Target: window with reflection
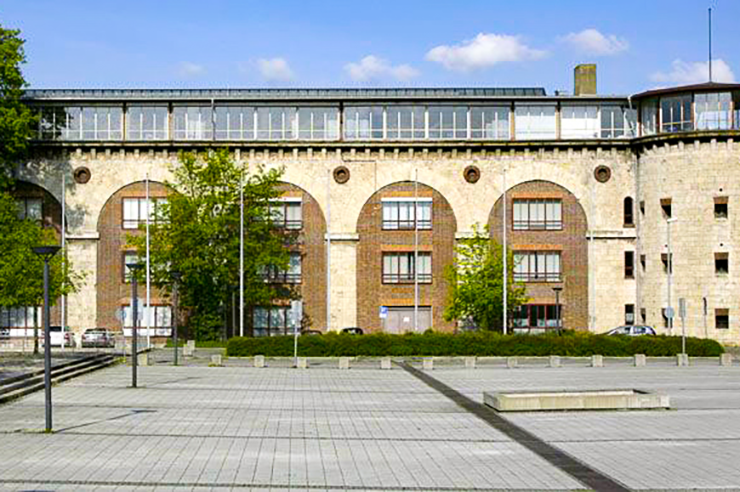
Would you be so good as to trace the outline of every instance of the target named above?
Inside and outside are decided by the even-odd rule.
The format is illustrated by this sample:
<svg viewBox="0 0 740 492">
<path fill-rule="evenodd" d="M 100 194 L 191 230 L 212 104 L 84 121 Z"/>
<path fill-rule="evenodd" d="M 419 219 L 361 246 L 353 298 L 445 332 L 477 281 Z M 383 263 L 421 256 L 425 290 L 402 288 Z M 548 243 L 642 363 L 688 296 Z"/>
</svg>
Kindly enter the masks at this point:
<svg viewBox="0 0 740 492">
<path fill-rule="evenodd" d="M 305 140 L 333 140 L 337 139 L 339 134 L 338 125 L 338 108 L 307 107 L 298 109 L 298 139 Z"/>
<path fill-rule="evenodd" d="M 429 139 L 465 139 L 468 137 L 467 132 L 468 125 L 467 120 L 468 107 L 464 106 L 429 106 L 428 110 L 429 126 Z"/>
<path fill-rule="evenodd" d="M 287 306 L 274 306 L 270 307 L 254 307 L 252 320 L 253 324 L 253 336 L 258 337 L 267 336 L 290 335 L 294 334 L 296 325 L 300 331 L 302 320 L 296 320 L 297 314 L 293 312 L 291 307 Z"/>
<path fill-rule="evenodd" d="M 510 120 L 509 116 L 510 112 L 509 107 L 498 107 L 472 106 L 470 109 L 471 139 L 504 140 L 510 139 Z"/>
<path fill-rule="evenodd" d="M 740 129 L 740 91 L 735 91 L 732 95 L 734 111 L 733 112 L 733 129 Z"/>
<path fill-rule="evenodd" d="M 560 306 L 560 313 L 558 313 L 558 306 L 554 305 L 544 305 L 526 304 L 516 308 L 513 315 L 513 324 L 515 328 L 558 328 L 558 314 L 562 320 L 563 312 L 563 305 Z"/>
<path fill-rule="evenodd" d="M 514 282 L 559 282 L 561 274 L 561 257 L 560 252 L 538 251 L 519 251 L 514 253 Z"/>
<path fill-rule="evenodd" d="M 295 138 L 296 132 L 296 108 L 292 107 L 259 107 L 257 110 L 257 140 L 286 140 Z"/>
<path fill-rule="evenodd" d="M 300 230 L 302 227 L 302 203 L 299 198 L 298 200 L 293 200 L 277 201 L 270 203 L 270 216 L 273 226 L 291 230 Z"/>
<path fill-rule="evenodd" d="M 561 138 L 566 139 L 585 139 L 598 138 L 600 135 L 600 129 L 599 110 L 598 106 L 574 105 L 563 105 L 561 108 Z"/>
<path fill-rule="evenodd" d="M 179 140 L 208 140 L 212 139 L 213 133 L 212 108 L 209 106 L 177 106 L 173 108 L 173 129 L 174 139 Z"/>
<path fill-rule="evenodd" d="M 423 139 L 425 136 L 425 111 L 423 106 L 388 106 L 386 109 L 387 139 Z"/>
<path fill-rule="evenodd" d="M 21 220 L 27 219 L 35 221 L 41 222 L 43 217 L 43 200 L 40 198 L 17 198 L 16 202 L 18 213 L 18 218 Z"/>
<path fill-rule="evenodd" d="M 727 92 L 725 93 L 699 93 L 695 95 L 696 127 L 697 130 L 726 130 L 731 128 L 731 104 L 732 100 L 731 93 Z"/>
<path fill-rule="evenodd" d="M 651 135 L 657 133 L 657 118 L 658 112 L 657 101 L 653 99 L 649 100 L 646 100 L 641 103 L 641 115 L 642 135 Z"/>
<path fill-rule="evenodd" d="M 689 94 L 678 96 L 661 98 L 661 131 L 669 133 L 674 132 L 688 131 L 693 129 L 691 110 L 692 96 Z"/>
<path fill-rule="evenodd" d="M 160 207 L 169 201 L 165 198 L 150 198 L 148 203 L 146 198 L 123 198 L 122 203 L 123 212 L 122 225 L 122 229 L 137 229 L 140 224 L 145 224 L 148 218 L 151 223 L 162 220 Z"/>
<path fill-rule="evenodd" d="M 416 228 L 428 230 L 432 228 L 432 199 L 415 201 L 412 197 L 412 199 L 397 199 L 383 200 L 382 207 L 382 230 L 411 230 Z"/>
<path fill-rule="evenodd" d="M 419 252 L 416 256 L 414 252 L 384 253 L 382 256 L 383 260 L 382 282 L 383 284 L 415 283 L 415 277 L 419 283 L 432 283 L 432 258 L 430 252 Z M 417 256 L 416 269 L 414 266 L 414 257 Z"/>
<path fill-rule="evenodd" d="M 562 205 L 561 200 L 555 199 L 523 199 L 519 200 L 513 200 L 513 230 L 559 230 L 563 228 L 562 213 Z"/>
<path fill-rule="evenodd" d="M 516 139 L 519 140 L 542 139 L 554 139 L 556 136 L 556 128 L 555 105 L 523 105 L 517 104 L 515 110 L 515 117 Z"/>
<path fill-rule="evenodd" d="M 251 140 L 255 139 L 255 111 L 253 107 L 235 106 L 217 106 L 215 109 L 215 138 L 218 140 Z"/>
<path fill-rule="evenodd" d="M 301 283 L 302 277 L 302 255 L 298 252 L 289 252 L 289 261 L 287 269 L 281 269 L 274 265 L 262 265 L 259 269 L 259 275 L 265 282 L 272 283 L 285 283 L 296 284 Z"/>
<path fill-rule="evenodd" d="M 345 106 L 344 113 L 344 138 L 352 140 L 360 140 L 381 139 L 384 137 L 383 133 L 384 123 L 383 125 L 384 112 L 382 106 Z"/>
<path fill-rule="evenodd" d="M 126 116 L 126 136 L 127 140 L 164 140 L 168 139 L 168 108 L 165 106 L 128 106 Z"/>
<path fill-rule="evenodd" d="M 627 128 L 626 130 L 627 120 L 624 108 L 620 106 L 610 106 L 606 105 L 601 107 L 600 123 L 601 133 L 601 138 L 607 139 L 618 138 L 622 138 L 631 134 Z"/>
</svg>

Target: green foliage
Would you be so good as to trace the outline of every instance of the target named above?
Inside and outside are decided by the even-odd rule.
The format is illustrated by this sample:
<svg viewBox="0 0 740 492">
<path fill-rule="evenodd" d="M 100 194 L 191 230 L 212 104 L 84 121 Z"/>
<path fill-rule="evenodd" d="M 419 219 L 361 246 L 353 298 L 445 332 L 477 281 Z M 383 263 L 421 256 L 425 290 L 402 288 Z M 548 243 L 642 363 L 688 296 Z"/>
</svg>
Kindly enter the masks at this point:
<svg viewBox="0 0 740 492">
<path fill-rule="evenodd" d="M 32 247 L 57 244 L 58 242 L 52 230 L 43 228 L 36 222 L 29 219 L 19 220 L 16 200 L 9 193 L 0 193 L 0 258 L 0 306 L 10 307 L 37 306 L 43 304 L 43 260 L 32 251 Z M 61 251 L 50 262 L 50 296 L 53 302 L 63 294 L 68 294 L 76 291 L 85 276 L 74 272 L 68 259 L 64 261 L 64 255 Z"/>
<path fill-rule="evenodd" d="M 7 29 L 0 25 L 0 190 L 6 189 L 11 182 L 11 173 L 14 168 L 27 154 L 29 141 L 33 134 L 33 128 L 37 120 L 27 106 L 21 102 L 24 88 L 27 84 L 19 67 L 25 62 L 25 54 L 23 48 L 24 41 L 19 37 L 20 31 Z"/>
<path fill-rule="evenodd" d="M 150 259 L 153 283 L 169 289 L 171 285 L 171 270 L 182 272 L 179 306 L 188 313 L 188 328 L 191 336 L 198 340 L 214 340 L 220 337 L 223 324 L 223 309 L 230 304 L 233 288 L 239 285 L 240 184 L 243 183 L 244 207 L 244 244 L 245 306 L 269 305 L 276 299 L 288 299 L 294 296 L 293 291 L 275 284 L 265 283 L 260 273 L 267 268 L 288 269 L 289 249 L 296 237 L 274 227 L 270 219 L 270 202 L 281 196 L 278 186 L 282 171 L 273 169 L 268 170 L 258 167 L 251 174 L 231 160 L 226 149 L 198 154 L 181 152 L 178 164 L 173 168 L 174 181 L 166 183 L 171 190 L 167 203 L 158 207 L 157 220 L 150 224 Z M 145 236 L 129 236 L 128 242 L 136 247 L 140 258 L 145 258 Z"/>
<path fill-rule="evenodd" d="M 364 356 L 547 356 L 551 355 L 570 356 L 630 356 L 643 353 L 648 356 L 673 356 L 681 352 L 681 337 L 654 336 L 632 337 L 598 335 L 576 332 L 566 332 L 562 334 L 530 335 L 504 335 L 490 330 L 455 334 L 435 333 L 394 335 L 382 333 L 361 336 L 331 333 L 320 336 L 299 336 L 299 355 L 313 357 Z M 227 356 L 293 356 L 293 336 L 259 338 L 238 337 L 230 339 L 227 345 Z M 687 353 L 692 356 L 718 356 L 724 352 L 723 347 L 715 340 L 687 338 Z"/>
<path fill-rule="evenodd" d="M 456 264 L 448 266 L 445 270 L 445 277 L 450 287 L 448 303 L 443 315 L 446 321 L 461 320 L 470 320 L 478 327 L 489 330 L 502 331 L 504 281 L 503 276 L 503 248 L 495 240 L 491 239 L 487 225 L 482 232 L 476 224 L 473 237 L 460 240 L 456 250 Z M 513 312 L 515 308 L 527 301 L 524 286 L 513 283 L 514 260 L 512 252 L 507 250 L 507 298 L 508 312 Z"/>
</svg>

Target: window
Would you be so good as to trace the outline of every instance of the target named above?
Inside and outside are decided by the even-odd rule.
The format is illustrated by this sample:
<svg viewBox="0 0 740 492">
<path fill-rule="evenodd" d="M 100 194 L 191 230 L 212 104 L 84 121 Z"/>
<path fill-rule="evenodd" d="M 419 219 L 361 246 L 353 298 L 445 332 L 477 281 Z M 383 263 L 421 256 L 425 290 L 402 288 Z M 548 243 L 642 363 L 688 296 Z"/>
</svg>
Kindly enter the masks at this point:
<svg viewBox="0 0 740 492">
<path fill-rule="evenodd" d="M 296 138 L 296 108 L 288 107 L 259 107 L 257 110 L 257 139 L 262 140 L 287 140 Z"/>
<path fill-rule="evenodd" d="M 625 278 L 629 278 L 630 279 L 634 278 L 634 251 L 625 251 L 624 256 L 624 274 Z"/>
<path fill-rule="evenodd" d="M 636 117 L 636 111 L 619 106 L 611 105 L 605 105 L 600 108 L 601 114 L 600 121 L 601 125 L 601 138 L 610 139 L 628 137 L 633 137 Z"/>
<path fill-rule="evenodd" d="M 729 272 L 729 254 L 725 252 L 718 252 L 714 254 L 715 274 L 720 275 L 727 275 Z"/>
<path fill-rule="evenodd" d="M 559 230 L 563 228 L 561 200 L 555 199 L 538 199 L 516 200 L 513 201 L 513 230 Z"/>
<path fill-rule="evenodd" d="M 663 322 L 663 327 L 667 329 L 671 328 L 670 327 L 670 321 L 668 317 L 667 316 L 667 312 L 666 308 L 662 308 L 661 310 L 661 314 Z"/>
<path fill-rule="evenodd" d="M 27 306 L 25 307 L 19 307 L 15 308 L 11 307 L 0 307 L 0 327 L 5 328 L 32 328 L 35 326 L 42 328 L 42 318 L 41 307 L 35 308 L 31 306 Z M 34 313 L 35 315 L 35 324 L 34 324 Z"/>
<path fill-rule="evenodd" d="M 386 138 L 395 140 L 400 139 L 423 139 L 425 136 L 425 111 L 423 106 L 388 106 L 386 109 L 386 115 L 387 131 Z"/>
<path fill-rule="evenodd" d="M 643 324 L 647 323 L 646 308 L 642 308 L 641 307 L 640 312 L 641 323 L 643 323 Z"/>
<path fill-rule="evenodd" d="M 632 197 L 626 197 L 623 203 L 623 207 L 624 227 L 634 227 L 633 201 Z"/>
<path fill-rule="evenodd" d="M 164 140 L 168 138 L 168 110 L 166 106 L 128 106 L 126 116 L 126 138 L 129 140 Z"/>
<path fill-rule="evenodd" d="M 339 134 L 338 123 L 338 108 L 307 107 L 309 108 L 298 108 L 298 138 L 302 140 L 332 140 L 337 139 Z"/>
<path fill-rule="evenodd" d="M 432 279 L 431 252 L 419 252 L 416 264 L 417 268 L 414 268 L 414 252 L 403 252 L 401 253 L 383 253 L 383 261 L 382 282 L 386 284 L 415 283 L 415 271 L 418 271 L 416 277 L 419 283 L 431 283 Z"/>
<path fill-rule="evenodd" d="M 554 139 L 556 136 L 556 128 L 555 105 L 521 105 L 517 104 L 515 110 L 515 118 L 516 140 L 542 139 Z"/>
<path fill-rule="evenodd" d="M 174 139 L 181 140 L 209 140 L 213 138 L 213 114 L 211 106 L 177 106 L 173 108 L 173 127 Z"/>
<path fill-rule="evenodd" d="M 141 260 L 138 255 L 135 251 L 124 251 L 122 257 L 122 262 L 123 280 L 125 283 L 129 283 L 132 277 L 131 275 L 131 271 L 128 265 L 133 264 L 138 264 Z"/>
<path fill-rule="evenodd" d="M 714 215 L 716 219 L 726 219 L 728 216 L 728 197 L 714 197 Z"/>
<path fill-rule="evenodd" d="M 641 254 L 640 257 L 640 261 L 642 272 L 644 273 L 646 269 L 646 256 L 645 254 Z"/>
<path fill-rule="evenodd" d="M 657 101 L 653 99 L 644 101 L 641 104 L 641 114 L 642 134 L 643 136 L 655 134 L 657 131 L 657 113 L 658 115 Z"/>
<path fill-rule="evenodd" d="M 628 325 L 634 325 L 635 320 L 634 318 L 635 312 L 635 308 L 634 304 L 625 304 L 625 324 Z"/>
<path fill-rule="evenodd" d="M 598 138 L 600 134 L 599 108 L 596 106 L 580 106 L 563 105 L 561 108 L 561 138 L 566 139 L 585 139 Z"/>
<path fill-rule="evenodd" d="M 730 129 L 731 118 L 730 117 L 731 93 L 728 92 L 724 93 L 711 93 L 695 94 L 696 130 L 725 130 Z"/>
<path fill-rule="evenodd" d="M 39 119 L 38 138 L 45 140 L 55 140 L 65 138 L 64 132 L 66 131 L 66 111 L 64 107 L 58 106 L 54 107 L 42 107 L 39 111 Z"/>
<path fill-rule="evenodd" d="M 144 224 L 147 218 L 148 213 L 150 222 L 154 222 L 158 220 L 158 207 L 168 202 L 166 198 L 150 198 L 151 207 L 148 207 L 146 198 L 125 198 L 122 200 L 123 208 L 123 223 L 122 225 L 124 229 L 137 229 L 140 224 Z"/>
<path fill-rule="evenodd" d="M 138 328 L 146 328 L 148 324 L 153 328 L 171 328 L 171 307 L 163 305 L 151 305 L 148 310 L 145 303 L 140 303 L 137 308 L 139 319 Z M 125 317 L 124 322 L 124 327 L 129 328 L 133 327 L 133 310 L 131 305 L 123 305 L 123 312 Z M 149 317 L 149 323 L 147 323 L 147 317 Z"/>
<path fill-rule="evenodd" d="M 18 218 L 21 220 L 27 219 L 40 222 L 43 218 L 43 200 L 40 198 L 17 198 L 16 202 L 18 209 Z"/>
<path fill-rule="evenodd" d="M 668 273 L 669 269 L 669 255 L 665 253 L 661 254 L 661 261 L 663 265 L 663 269 L 665 273 Z M 670 270 L 672 274 L 673 262 L 672 255 L 672 253 L 670 256 Z"/>
<path fill-rule="evenodd" d="M 287 270 L 282 270 L 274 266 L 265 266 L 260 273 L 262 277 L 266 282 L 277 283 L 286 283 L 297 284 L 302 282 L 302 257 L 300 252 L 291 252 L 289 255 L 289 262 Z"/>
<path fill-rule="evenodd" d="M 295 200 L 288 200 L 270 203 L 270 214 L 273 225 L 282 228 L 290 230 L 300 230 L 302 227 L 302 203 L 300 199 Z"/>
<path fill-rule="evenodd" d="M 508 140 L 510 137 L 510 124 L 509 115 L 510 111 L 508 107 L 497 107 L 473 106 L 470 108 L 471 130 L 471 138 L 476 139 L 499 140 Z"/>
<path fill-rule="evenodd" d="M 215 138 L 218 140 L 251 140 L 255 139 L 255 112 L 253 107 L 227 106 L 216 106 L 215 111 Z"/>
<path fill-rule="evenodd" d="M 526 304 L 518 307 L 513 314 L 513 326 L 516 328 L 558 328 L 558 311 L 556 305 L 544 305 Z M 561 304 L 560 311 L 560 318 L 562 319 L 562 313 L 563 307 Z"/>
<path fill-rule="evenodd" d="M 660 200 L 660 204 L 663 214 L 664 218 L 668 219 L 671 218 L 672 214 L 672 199 L 670 198 L 665 198 Z"/>
<path fill-rule="evenodd" d="M 643 217 L 645 214 L 645 202 L 644 200 L 639 202 L 639 206 L 641 214 Z"/>
<path fill-rule="evenodd" d="M 740 91 L 735 91 L 732 95 L 734 111 L 733 112 L 733 129 L 740 129 Z"/>
<path fill-rule="evenodd" d="M 681 95 L 683 96 L 665 97 L 661 99 L 661 131 L 665 133 L 688 131 L 693 129 L 691 110 L 692 95 Z"/>
<path fill-rule="evenodd" d="M 561 252 L 520 251 L 514 253 L 514 282 L 559 282 L 561 275 Z"/>
<path fill-rule="evenodd" d="M 122 136 L 121 128 L 123 111 L 121 107 L 91 106 L 86 107 L 46 108 L 42 109 L 41 116 L 40 129 L 42 138 L 70 140 L 120 140 Z"/>
<path fill-rule="evenodd" d="M 382 229 L 387 230 L 411 230 L 416 228 L 424 230 L 428 230 L 432 228 L 432 199 L 419 199 L 415 202 L 413 198 L 411 199 L 384 199 L 382 203 Z M 416 218 L 418 214 L 418 221 Z"/>
<path fill-rule="evenodd" d="M 382 106 L 346 106 L 344 112 L 345 139 L 356 140 L 381 139 L 384 137 L 383 133 L 384 123 L 383 125 L 384 112 Z"/>
<path fill-rule="evenodd" d="M 294 327 L 297 325 L 300 330 L 303 320 L 297 320 L 292 308 L 288 306 L 273 306 L 271 307 L 255 307 L 253 313 L 253 336 L 258 337 L 267 336 L 290 335 L 295 333 Z"/>
<path fill-rule="evenodd" d="M 463 139 L 467 138 L 467 115 L 468 111 L 466 106 L 429 106 L 428 110 L 429 126 L 429 138 L 438 140 L 445 139 Z"/>
<path fill-rule="evenodd" d="M 729 309 L 723 309 L 715 309 L 715 329 L 729 329 Z"/>
</svg>

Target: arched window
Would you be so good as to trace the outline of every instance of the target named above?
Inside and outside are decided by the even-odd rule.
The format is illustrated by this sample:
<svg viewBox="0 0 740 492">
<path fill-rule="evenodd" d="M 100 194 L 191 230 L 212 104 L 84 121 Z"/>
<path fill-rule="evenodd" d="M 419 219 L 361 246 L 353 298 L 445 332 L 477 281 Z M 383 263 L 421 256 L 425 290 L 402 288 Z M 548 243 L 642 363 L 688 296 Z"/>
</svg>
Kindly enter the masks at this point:
<svg viewBox="0 0 740 492">
<path fill-rule="evenodd" d="M 624 227 L 634 227 L 633 201 L 632 197 L 626 197 L 624 200 Z"/>
</svg>

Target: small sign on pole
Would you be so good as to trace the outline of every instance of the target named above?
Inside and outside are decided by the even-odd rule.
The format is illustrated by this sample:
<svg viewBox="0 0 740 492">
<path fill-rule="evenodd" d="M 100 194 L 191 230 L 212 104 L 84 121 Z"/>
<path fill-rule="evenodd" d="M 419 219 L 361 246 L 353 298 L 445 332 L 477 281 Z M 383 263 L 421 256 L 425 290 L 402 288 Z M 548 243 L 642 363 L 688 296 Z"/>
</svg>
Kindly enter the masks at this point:
<svg viewBox="0 0 740 492">
<path fill-rule="evenodd" d="M 379 313 L 380 320 L 381 319 L 386 319 L 388 316 L 388 307 L 386 306 L 380 306 Z"/>
</svg>

